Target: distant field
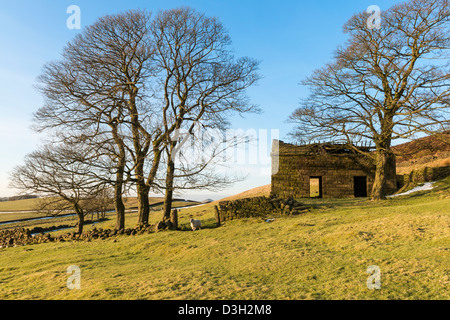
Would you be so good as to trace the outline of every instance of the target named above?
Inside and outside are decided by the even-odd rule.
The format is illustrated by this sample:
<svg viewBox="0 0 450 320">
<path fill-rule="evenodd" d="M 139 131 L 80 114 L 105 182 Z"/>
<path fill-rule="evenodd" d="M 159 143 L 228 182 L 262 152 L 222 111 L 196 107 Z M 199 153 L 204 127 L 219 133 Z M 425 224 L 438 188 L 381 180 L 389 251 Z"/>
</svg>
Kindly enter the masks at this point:
<svg viewBox="0 0 450 320">
<path fill-rule="evenodd" d="M 11 211 L 21 211 L 34 210 L 36 206 L 36 204 L 39 199 L 24 199 L 26 200 L 22 200 L 10 201 L 0 202 L 0 212 Z"/>
<path fill-rule="evenodd" d="M 25 200 L 20 200 L 12 201 L 0 202 L 0 212 L 15 211 L 27 211 L 36 209 L 36 205 L 40 199 L 27 199 Z M 130 208 L 137 207 L 138 203 L 137 198 L 133 197 L 128 197 L 123 199 L 126 207 L 126 208 Z M 164 199 L 161 197 L 149 197 L 150 205 L 158 202 L 162 202 Z M 111 205 L 110 210 L 114 208 L 112 203 Z"/>
<path fill-rule="evenodd" d="M 27 200 L 8 201 L 4 202 L 0 202 L 0 212 L 15 211 L 28 211 L 35 210 L 36 204 L 40 199 L 25 199 Z M 128 209 L 138 207 L 138 202 L 137 198 L 133 197 L 125 197 L 124 200 L 125 207 Z M 150 205 L 164 201 L 164 197 L 150 197 L 149 200 Z M 112 203 L 110 209 L 114 209 L 113 204 Z"/>
<path fill-rule="evenodd" d="M 16 228 L 22 227 L 27 228 L 40 227 L 44 228 L 62 225 L 74 225 L 78 222 L 77 217 L 58 217 L 47 220 L 42 220 L 24 221 L 11 224 L 1 225 L 2 222 L 12 221 L 17 220 L 39 218 L 46 217 L 46 215 L 42 213 L 33 212 L 1 213 L 0 211 L 0 230 Z M 126 227 L 129 228 L 136 226 L 138 219 L 137 213 L 133 213 L 130 209 L 137 205 L 137 200 L 133 199 L 128 201 L 126 206 L 128 211 L 126 214 Z M 162 205 L 158 205 L 151 208 L 151 215 L 153 218 L 152 223 L 155 223 L 161 220 L 162 216 Z M 115 212 L 106 213 L 107 220 L 103 222 L 99 225 L 106 227 L 115 227 L 116 216 Z M 185 202 L 174 201 L 173 207 L 182 207 L 188 204 Z M 156 203 L 161 202 L 162 198 L 153 198 L 150 203 Z M 85 219 L 91 219 L 91 215 L 87 215 Z M 196 201 L 189 204 L 192 205 L 197 205 Z M 64 230 L 63 232 L 70 232 L 73 230 Z"/>
</svg>

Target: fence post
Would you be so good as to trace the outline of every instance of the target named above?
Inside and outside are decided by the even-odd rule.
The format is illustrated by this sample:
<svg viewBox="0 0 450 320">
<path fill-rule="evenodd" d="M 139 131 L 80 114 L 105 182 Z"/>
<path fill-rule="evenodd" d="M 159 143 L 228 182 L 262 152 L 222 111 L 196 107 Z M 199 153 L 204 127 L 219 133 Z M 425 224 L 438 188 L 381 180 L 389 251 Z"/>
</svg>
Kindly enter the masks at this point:
<svg viewBox="0 0 450 320">
<path fill-rule="evenodd" d="M 174 230 L 177 230 L 178 228 L 178 211 L 179 210 L 175 209 L 173 210 L 172 210 L 170 218 L 171 226 Z"/>
<path fill-rule="evenodd" d="M 220 214 L 219 210 L 217 206 L 214 207 L 215 211 L 216 221 L 216 225 L 217 227 L 221 226 L 220 215 Z"/>
</svg>

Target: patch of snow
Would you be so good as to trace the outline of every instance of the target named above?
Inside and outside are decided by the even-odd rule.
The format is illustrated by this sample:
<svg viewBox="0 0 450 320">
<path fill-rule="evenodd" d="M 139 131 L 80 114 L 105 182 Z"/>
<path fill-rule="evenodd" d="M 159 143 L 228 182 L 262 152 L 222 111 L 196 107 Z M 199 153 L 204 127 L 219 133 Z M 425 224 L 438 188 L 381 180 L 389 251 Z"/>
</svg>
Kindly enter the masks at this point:
<svg viewBox="0 0 450 320">
<path fill-rule="evenodd" d="M 436 182 L 436 181 L 434 182 L 428 182 L 421 186 L 419 186 L 408 191 L 403 193 L 389 196 L 387 197 L 396 197 L 401 196 L 408 195 L 412 193 L 423 191 L 428 191 L 433 189 L 435 187 L 433 186 Z"/>
</svg>

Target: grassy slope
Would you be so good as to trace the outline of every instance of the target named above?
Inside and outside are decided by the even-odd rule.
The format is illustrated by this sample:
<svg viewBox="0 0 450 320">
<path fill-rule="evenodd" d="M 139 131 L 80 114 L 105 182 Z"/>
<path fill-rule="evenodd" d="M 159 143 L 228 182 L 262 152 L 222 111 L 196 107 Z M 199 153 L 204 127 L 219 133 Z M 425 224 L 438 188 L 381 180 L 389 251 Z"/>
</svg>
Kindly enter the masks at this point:
<svg viewBox="0 0 450 320">
<path fill-rule="evenodd" d="M 230 201 L 238 199 L 246 198 L 250 197 L 269 196 L 270 194 L 271 188 L 271 184 L 263 186 L 254 188 L 250 190 L 240 193 L 236 195 L 225 198 L 219 201 Z M 218 201 L 216 201 L 216 205 Z"/>
<path fill-rule="evenodd" d="M 421 169 L 425 167 L 433 167 L 450 166 L 450 144 L 443 141 L 432 136 L 428 136 L 423 138 L 418 139 L 393 147 L 393 151 L 397 156 L 397 174 L 406 174 L 412 172 L 410 171 Z"/>
<path fill-rule="evenodd" d="M 202 207 L 182 210 L 180 220 L 186 226 L 190 216 L 201 217 L 207 227 L 199 232 L 162 232 L 155 234 L 126 237 L 77 243 L 52 243 L 23 247 L 0 249 L 0 299 L 449 299 L 450 233 L 450 178 L 434 192 L 376 203 L 360 200 L 308 200 L 316 209 L 305 215 L 294 217 L 277 217 L 273 223 L 266 223 L 261 218 L 226 222 L 221 228 L 213 228 L 213 203 Z M 371 265 L 378 265 L 381 269 L 382 290 L 371 291 L 366 288 L 366 268 Z M 81 290 L 68 290 L 66 268 L 74 264 L 81 268 Z"/>
</svg>

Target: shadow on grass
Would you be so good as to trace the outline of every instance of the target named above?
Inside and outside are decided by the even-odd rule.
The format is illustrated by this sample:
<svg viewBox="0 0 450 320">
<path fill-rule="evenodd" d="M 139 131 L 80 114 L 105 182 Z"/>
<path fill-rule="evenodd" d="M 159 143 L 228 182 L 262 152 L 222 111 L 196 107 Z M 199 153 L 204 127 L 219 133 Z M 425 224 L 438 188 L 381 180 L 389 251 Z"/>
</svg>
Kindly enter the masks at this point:
<svg viewBox="0 0 450 320">
<path fill-rule="evenodd" d="M 443 193 L 446 194 L 450 194 L 450 176 L 445 179 L 435 182 L 432 190 L 419 191 L 406 195 L 400 197 L 404 200 L 411 199 L 416 199 L 425 196 L 430 195 L 434 195 Z M 418 185 L 424 185 L 422 184 L 424 183 L 420 184 Z"/>
<path fill-rule="evenodd" d="M 446 191 L 450 192 L 450 176 L 442 180 L 437 182 L 434 190 L 439 191 Z"/>
<path fill-rule="evenodd" d="M 371 201 L 370 198 L 359 198 L 337 199 L 317 199 L 301 198 L 296 200 L 306 206 L 310 207 L 314 210 L 322 210 L 344 208 L 357 208 L 389 206 L 396 205 L 402 202 L 406 202 L 409 200 L 419 200 L 425 196 L 435 196 L 438 194 L 450 194 L 450 176 L 435 183 L 433 191 L 419 191 L 411 194 L 379 201 Z"/>
<path fill-rule="evenodd" d="M 317 199 L 301 198 L 296 200 L 303 205 L 311 208 L 315 210 L 331 209 L 344 208 L 358 207 L 369 206 L 374 203 L 368 198 L 359 198 L 337 199 Z"/>
</svg>

